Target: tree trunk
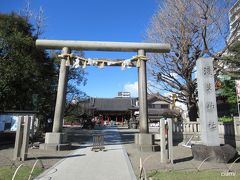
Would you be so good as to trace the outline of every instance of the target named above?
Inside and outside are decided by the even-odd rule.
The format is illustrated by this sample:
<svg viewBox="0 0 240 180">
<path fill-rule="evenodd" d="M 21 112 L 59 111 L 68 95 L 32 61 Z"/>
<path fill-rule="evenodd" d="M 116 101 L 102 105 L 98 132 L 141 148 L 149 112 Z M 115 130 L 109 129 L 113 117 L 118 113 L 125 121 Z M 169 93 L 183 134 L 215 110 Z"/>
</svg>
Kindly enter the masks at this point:
<svg viewBox="0 0 240 180">
<path fill-rule="evenodd" d="M 195 102 L 190 101 L 188 105 L 187 104 L 189 119 L 191 121 L 197 121 L 198 116 L 198 112 L 197 103 Z"/>
</svg>

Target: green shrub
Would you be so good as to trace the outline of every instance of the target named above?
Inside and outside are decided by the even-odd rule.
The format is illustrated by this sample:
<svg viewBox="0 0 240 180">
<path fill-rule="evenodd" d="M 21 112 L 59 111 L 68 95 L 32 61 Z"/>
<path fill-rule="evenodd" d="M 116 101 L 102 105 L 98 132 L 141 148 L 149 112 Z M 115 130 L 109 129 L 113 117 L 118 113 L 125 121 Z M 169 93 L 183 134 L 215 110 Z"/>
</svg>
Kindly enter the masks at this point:
<svg viewBox="0 0 240 180">
<path fill-rule="evenodd" d="M 222 117 L 221 117 L 217 120 L 220 122 L 226 123 L 227 122 L 233 122 L 233 118 L 231 117 L 224 116 Z"/>
<path fill-rule="evenodd" d="M 79 122 L 80 120 L 80 119 L 74 116 L 66 116 L 68 117 L 64 117 L 64 121 L 67 122 Z"/>
</svg>

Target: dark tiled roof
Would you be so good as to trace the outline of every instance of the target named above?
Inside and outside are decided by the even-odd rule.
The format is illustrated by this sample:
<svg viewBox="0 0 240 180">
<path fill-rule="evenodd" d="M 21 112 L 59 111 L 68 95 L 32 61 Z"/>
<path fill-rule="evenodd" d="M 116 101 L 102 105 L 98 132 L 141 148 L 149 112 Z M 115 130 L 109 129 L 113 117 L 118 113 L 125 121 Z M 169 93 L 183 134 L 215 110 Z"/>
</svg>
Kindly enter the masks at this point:
<svg viewBox="0 0 240 180">
<path fill-rule="evenodd" d="M 150 109 L 149 107 L 148 111 L 148 115 L 151 116 L 162 116 L 173 117 L 180 116 L 180 112 L 176 110 L 168 109 Z"/>
<path fill-rule="evenodd" d="M 98 111 L 127 111 L 132 108 L 134 107 L 131 102 L 135 100 L 132 98 L 94 98 L 93 107 L 95 109 Z"/>
</svg>

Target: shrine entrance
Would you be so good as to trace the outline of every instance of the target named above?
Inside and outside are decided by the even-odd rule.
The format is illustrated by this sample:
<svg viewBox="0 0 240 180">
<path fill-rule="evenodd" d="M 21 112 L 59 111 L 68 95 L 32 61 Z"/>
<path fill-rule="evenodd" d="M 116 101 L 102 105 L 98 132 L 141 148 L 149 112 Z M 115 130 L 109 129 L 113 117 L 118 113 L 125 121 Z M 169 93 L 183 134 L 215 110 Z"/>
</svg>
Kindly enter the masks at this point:
<svg viewBox="0 0 240 180">
<path fill-rule="evenodd" d="M 146 61 L 147 61 L 146 53 L 166 53 L 170 51 L 170 44 L 152 43 L 144 43 L 122 42 L 110 42 L 88 41 L 80 41 L 58 40 L 36 40 L 36 46 L 41 48 L 50 49 L 62 49 L 60 70 L 59 74 L 59 78 L 57 95 L 52 133 L 46 133 L 45 142 L 46 145 L 60 144 L 64 143 L 65 138 L 62 132 L 63 119 L 64 115 L 64 109 L 66 97 L 67 77 L 68 71 L 71 64 L 75 67 L 84 68 L 91 65 L 100 67 L 111 66 L 120 66 L 123 68 L 129 66 L 138 68 L 138 85 L 139 107 L 139 121 L 140 133 L 138 134 L 137 143 L 146 145 L 147 142 L 151 143 L 151 134 L 149 134 L 148 121 L 147 93 Z M 71 53 L 71 50 L 92 51 L 104 51 L 127 52 L 137 52 L 136 56 L 128 59 L 112 59 L 88 58 L 80 57 Z"/>
</svg>

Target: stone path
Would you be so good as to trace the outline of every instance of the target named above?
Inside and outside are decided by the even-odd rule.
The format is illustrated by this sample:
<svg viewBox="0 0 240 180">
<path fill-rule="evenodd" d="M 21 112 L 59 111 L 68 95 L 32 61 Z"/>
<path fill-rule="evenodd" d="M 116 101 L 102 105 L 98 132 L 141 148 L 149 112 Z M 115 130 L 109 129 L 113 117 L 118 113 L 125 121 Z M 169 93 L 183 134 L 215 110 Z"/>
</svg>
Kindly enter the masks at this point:
<svg viewBox="0 0 240 180">
<path fill-rule="evenodd" d="M 73 153 L 69 155 L 64 159 L 60 161 L 55 165 L 51 168 L 46 171 L 37 178 L 43 180 L 47 179 L 60 180 L 77 180 L 81 179 L 88 180 L 136 180 L 132 167 L 126 152 L 124 148 L 121 144 L 121 138 L 116 128 L 110 128 L 102 131 L 104 133 L 105 147 L 105 151 L 101 151 L 97 152 L 91 151 L 90 142 L 83 147 L 74 151 Z"/>
</svg>

